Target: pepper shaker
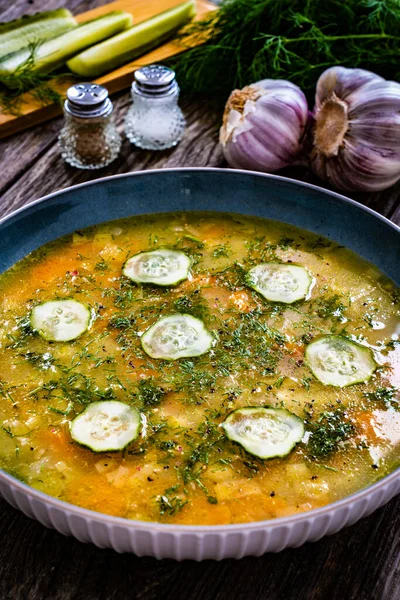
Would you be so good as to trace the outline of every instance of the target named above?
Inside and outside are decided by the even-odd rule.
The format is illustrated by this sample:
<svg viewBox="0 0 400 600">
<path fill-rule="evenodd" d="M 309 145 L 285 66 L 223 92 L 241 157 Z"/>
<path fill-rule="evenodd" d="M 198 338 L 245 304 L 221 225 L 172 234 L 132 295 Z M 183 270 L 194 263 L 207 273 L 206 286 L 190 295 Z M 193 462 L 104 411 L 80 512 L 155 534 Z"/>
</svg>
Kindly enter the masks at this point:
<svg viewBox="0 0 400 600">
<path fill-rule="evenodd" d="M 107 89 L 102 86 L 91 83 L 79 83 L 69 88 L 67 92 L 67 98 L 64 105 L 65 124 L 59 135 L 59 143 L 62 155 L 65 161 L 75 167 L 83 169 L 99 169 L 109 164 L 118 156 L 121 145 L 121 139 L 113 120 L 113 105 L 109 98 Z"/>
<path fill-rule="evenodd" d="M 159 150 L 170 148 L 178 144 L 183 135 L 186 123 L 182 112 L 178 105 L 179 88 L 175 78 L 175 72 L 170 68 L 160 65 L 151 65 L 136 70 L 134 74 L 134 81 L 131 89 L 133 104 L 128 111 L 125 123 L 125 132 L 128 139 L 137 146 L 144 149 Z"/>
</svg>

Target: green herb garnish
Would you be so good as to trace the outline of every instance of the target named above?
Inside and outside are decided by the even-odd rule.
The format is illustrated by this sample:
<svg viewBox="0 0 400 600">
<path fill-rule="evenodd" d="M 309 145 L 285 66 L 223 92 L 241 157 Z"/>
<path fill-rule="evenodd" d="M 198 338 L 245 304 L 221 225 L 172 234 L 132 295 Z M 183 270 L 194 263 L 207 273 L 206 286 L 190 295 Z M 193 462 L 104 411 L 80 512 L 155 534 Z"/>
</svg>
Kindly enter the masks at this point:
<svg viewBox="0 0 400 600">
<path fill-rule="evenodd" d="M 311 453 L 314 458 L 319 458 L 326 457 L 339 449 L 340 444 L 349 439 L 354 432 L 354 426 L 342 410 L 335 411 L 323 412 L 317 422 L 309 424 L 309 430 L 311 434 L 308 444 Z"/>
<path fill-rule="evenodd" d="M 214 247 L 213 252 L 212 254 L 214 258 L 229 257 L 231 253 L 231 251 L 230 247 L 226 244 L 222 244 Z"/>
<path fill-rule="evenodd" d="M 209 314 L 209 309 L 207 303 L 198 290 L 195 290 L 193 293 L 186 295 L 181 296 L 174 302 L 173 307 L 176 312 L 185 314 L 189 314 L 200 319 L 204 321 L 208 318 Z"/>
<path fill-rule="evenodd" d="M 396 387 L 393 386 L 389 387 L 378 387 L 375 391 L 371 392 L 364 392 L 363 395 L 366 398 L 371 401 L 378 402 L 382 402 L 388 408 L 395 406 L 399 406 L 399 402 L 400 401 L 396 400 L 399 391 Z"/>
<path fill-rule="evenodd" d="M 331 319 L 337 321 L 341 321 L 343 318 L 344 311 L 349 307 L 343 304 L 342 299 L 339 295 L 334 295 L 334 296 L 327 298 L 324 297 L 317 300 L 316 303 L 316 309 L 315 311 L 318 316 L 323 319 Z"/>
<path fill-rule="evenodd" d="M 37 368 L 43 370 L 47 370 L 52 366 L 54 362 L 54 358 L 51 354 L 47 352 L 42 354 L 32 351 L 25 352 L 19 355 L 32 365 Z"/>
<path fill-rule="evenodd" d="M 378 73 L 387 79 L 398 80 L 400 75 L 399 51 L 400 35 L 400 3 L 395 0 L 276 0 L 224 0 L 218 11 L 209 15 L 203 20 L 188 27 L 185 35 L 190 46 L 190 37 L 206 43 L 179 56 L 171 62 L 177 73 L 177 78 L 185 92 L 204 93 L 226 99 L 232 90 L 265 78 L 290 79 L 313 97 L 317 78 L 326 68 L 336 65 L 364 68 Z"/>
<path fill-rule="evenodd" d="M 163 494 L 157 498 L 159 509 L 160 515 L 166 515 L 172 516 L 176 514 L 186 505 L 188 501 L 181 498 L 181 497 L 172 495 L 179 487 L 179 483 L 165 490 Z"/>
<path fill-rule="evenodd" d="M 154 379 L 150 378 L 149 379 L 141 380 L 139 383 L 139 397 L 144 406 L 154 406 L 159 404 L 163 398 L 166 392 L 155 383 Z"/>
</svg>

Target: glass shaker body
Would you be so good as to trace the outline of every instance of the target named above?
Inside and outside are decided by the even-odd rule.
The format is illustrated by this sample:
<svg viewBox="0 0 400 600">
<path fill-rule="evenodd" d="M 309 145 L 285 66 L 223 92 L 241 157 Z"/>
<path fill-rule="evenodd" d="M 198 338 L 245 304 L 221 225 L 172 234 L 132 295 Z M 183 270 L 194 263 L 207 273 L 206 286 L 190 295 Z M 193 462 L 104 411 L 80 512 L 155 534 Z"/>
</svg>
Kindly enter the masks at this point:
<svg viewBox="0 0 400 600">
<path fill-rule="evenodd" d="M 132 95 L 133 103 L 127 113 L 125 124 L 125 133 L 130 142 L 143 149 L 156 150 L 161 150 L 173 147 L 179 143 L 183 136 L 186 123 L 182 112 L 178 104 L 179 88 L 175 80 L 175 75 L 172 70 L 160 65 L 152 65 L 135 71 L 135 81 L 132 87 Z"/>
<path fill-rule="evenodd" d="M 113 121 L 113 105 L 109 98 L 107 89 L 97 84 L 91 83 L 78 83 L 69 88 L 67 92 L 67 98 L 64 105 L 65 124 L 59 135 L 59 143 L 62 156 L 66 162 L 77 168 L 86 169 L 99 169 L 109 164 L 118 156 L 121 145 L 121 138 Z"/>
<path fill-rule="evenodd" d="M 66 162 L 75 167 L 83 169 L 98 169 L 106 166 L 116 159 L 119 153 L 121 145 L 121 138 L 113 121 L 112 115 L 92 118 L 88 119 L 79 117 L 65 113 L 65 124 L 59 135 L 59 140 L 62 156 Z"/>
</svg>

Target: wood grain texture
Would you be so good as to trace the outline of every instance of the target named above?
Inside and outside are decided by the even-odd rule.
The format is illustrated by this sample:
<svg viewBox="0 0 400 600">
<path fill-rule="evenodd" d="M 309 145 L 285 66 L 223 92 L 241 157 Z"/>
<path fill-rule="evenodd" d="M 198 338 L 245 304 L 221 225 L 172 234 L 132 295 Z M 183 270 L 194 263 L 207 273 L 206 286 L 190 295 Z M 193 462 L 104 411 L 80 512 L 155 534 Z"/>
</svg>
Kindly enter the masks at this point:
<svg viewBox="0 0 400 600">
<path fill-rule="evenodd" d="M 359 523 L 319 542 L 257 558 L 197 563 L 188 561 L 181 563 L 118 554 L 67 538 L 32 521 L 0 500 L 0 600 L 359 600 L 395 600 L 400 597 L 400 499 L 394 500 Z M 56 142 L 62 119 L 57 119 L 0 143 L 0 216 L 39 197 L 70 185 L 113 174 L 143 169 L 179 166 L 225 166 L 218 144 L 218 132 L 221 116 L 211 102 L 200 98 L 195 104 L 183 98 L 182 104 L 188 123 L 185 138 L 175 150 L 158 153 L 137 150 L 125 140 L 118 160 L 107 168 L 94 172 L 78 171 L 64 164 L 60 157 Z M 379 194 L 359 195 L 355 198 L 400 224 L 400 185 Z M 45 10 L 60 6 L 60 0 L 46 0 L 29 4 L 24 0 L 0 0 L 0 19 L 10 19 L 38 8 Z M 122 132 L 125 112 L 130 102 L 129 94 L 123 93 L 115 99 L 117 123 Z M 68 0 L 67 6 L 76 13 L 105 3 L 93 0 Z M 319 183 L 306 169 L 286 169 L 282 174 L 313 183 Z"/>
<path fill-rule="evenodd" d="M 62 105 L 58 103 L 44 106 L 28 92 L 21 97 L 21 104 L 18 115 L 0 111 L 0 139 L 4 138 L 55 117 L 62 113 Z M 129 88 L 132 82 L 134 71 L 142 66 L 160 62 L 183 51 L 185 47 L 175 40 L 171 40 L 129 63 L 94 80 L 96 82 L 107 87 L 110 94 Z M 179 5 L 183 0 L 123 0 L 117 0 L 108 4 L 103 4 L 86 12 L 74 13 L 78 22 L 82 23 L 99 17 L 113 10 L 121 10 L 132 14 L 134 18 L 134 24 L 138 24 L 164 11 Z M 81 80 L 71 73 L 71 77 L 52 80 L 49 85 L 59 93 L 61 97 L 65 97 L 67 89 L 73 84 Z M 215 7 L 206 0 L 196 0 L 197 14 L 195 18 L 199 19 Z"/>
<path fill-rule="evenodd" d="M 149 558 L 139 558 L 132 555 L 119 555 L 110 550 L 100 550 L 91 545 L 85 545 L 71 538 L 66 538 L 25 517 L 0 501 L 0 531 L 2 542 L 0 549 L 0 597 L 5 600 L 279 600 L 394 600 L 399 597 L 400 586 L 399 569 L 399 502 L 393 501 L 373 515 L 331 537 L 327 537 L 315 543 L 258 558 L 245 558 L 239 561 L 225 560 L 219 563 L 211 561 L 197 563 L 190 561 L 178 562 L 167 560 L 159 561 Z"/>
</svg>

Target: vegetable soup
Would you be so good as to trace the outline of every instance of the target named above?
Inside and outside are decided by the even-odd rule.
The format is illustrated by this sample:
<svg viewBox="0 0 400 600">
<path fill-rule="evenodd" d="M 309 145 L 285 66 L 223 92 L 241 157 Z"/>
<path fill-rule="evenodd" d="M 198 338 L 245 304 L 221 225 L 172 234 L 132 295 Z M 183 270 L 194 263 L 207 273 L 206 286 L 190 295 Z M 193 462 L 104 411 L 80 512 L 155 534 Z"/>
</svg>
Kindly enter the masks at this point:
<svg viewBox="0 0 400 600">
<path fill-rule="evenodd" d="M 327 239 L 278 222 L 229 214 L 191 212 L 135 217 L 82 230 L 39 248 L 0 277 L 0 467 L 27 484 L 61 500 L 100 512 L 131 519 L 201 525 L 247 522 L 286 516 L 324 506 L 368 486 L 394 470 L 399 463 L 400 415 L 398 398 L 400 352 L 399 291 L 376 268 L 348 250 Z"/>
</svg>

